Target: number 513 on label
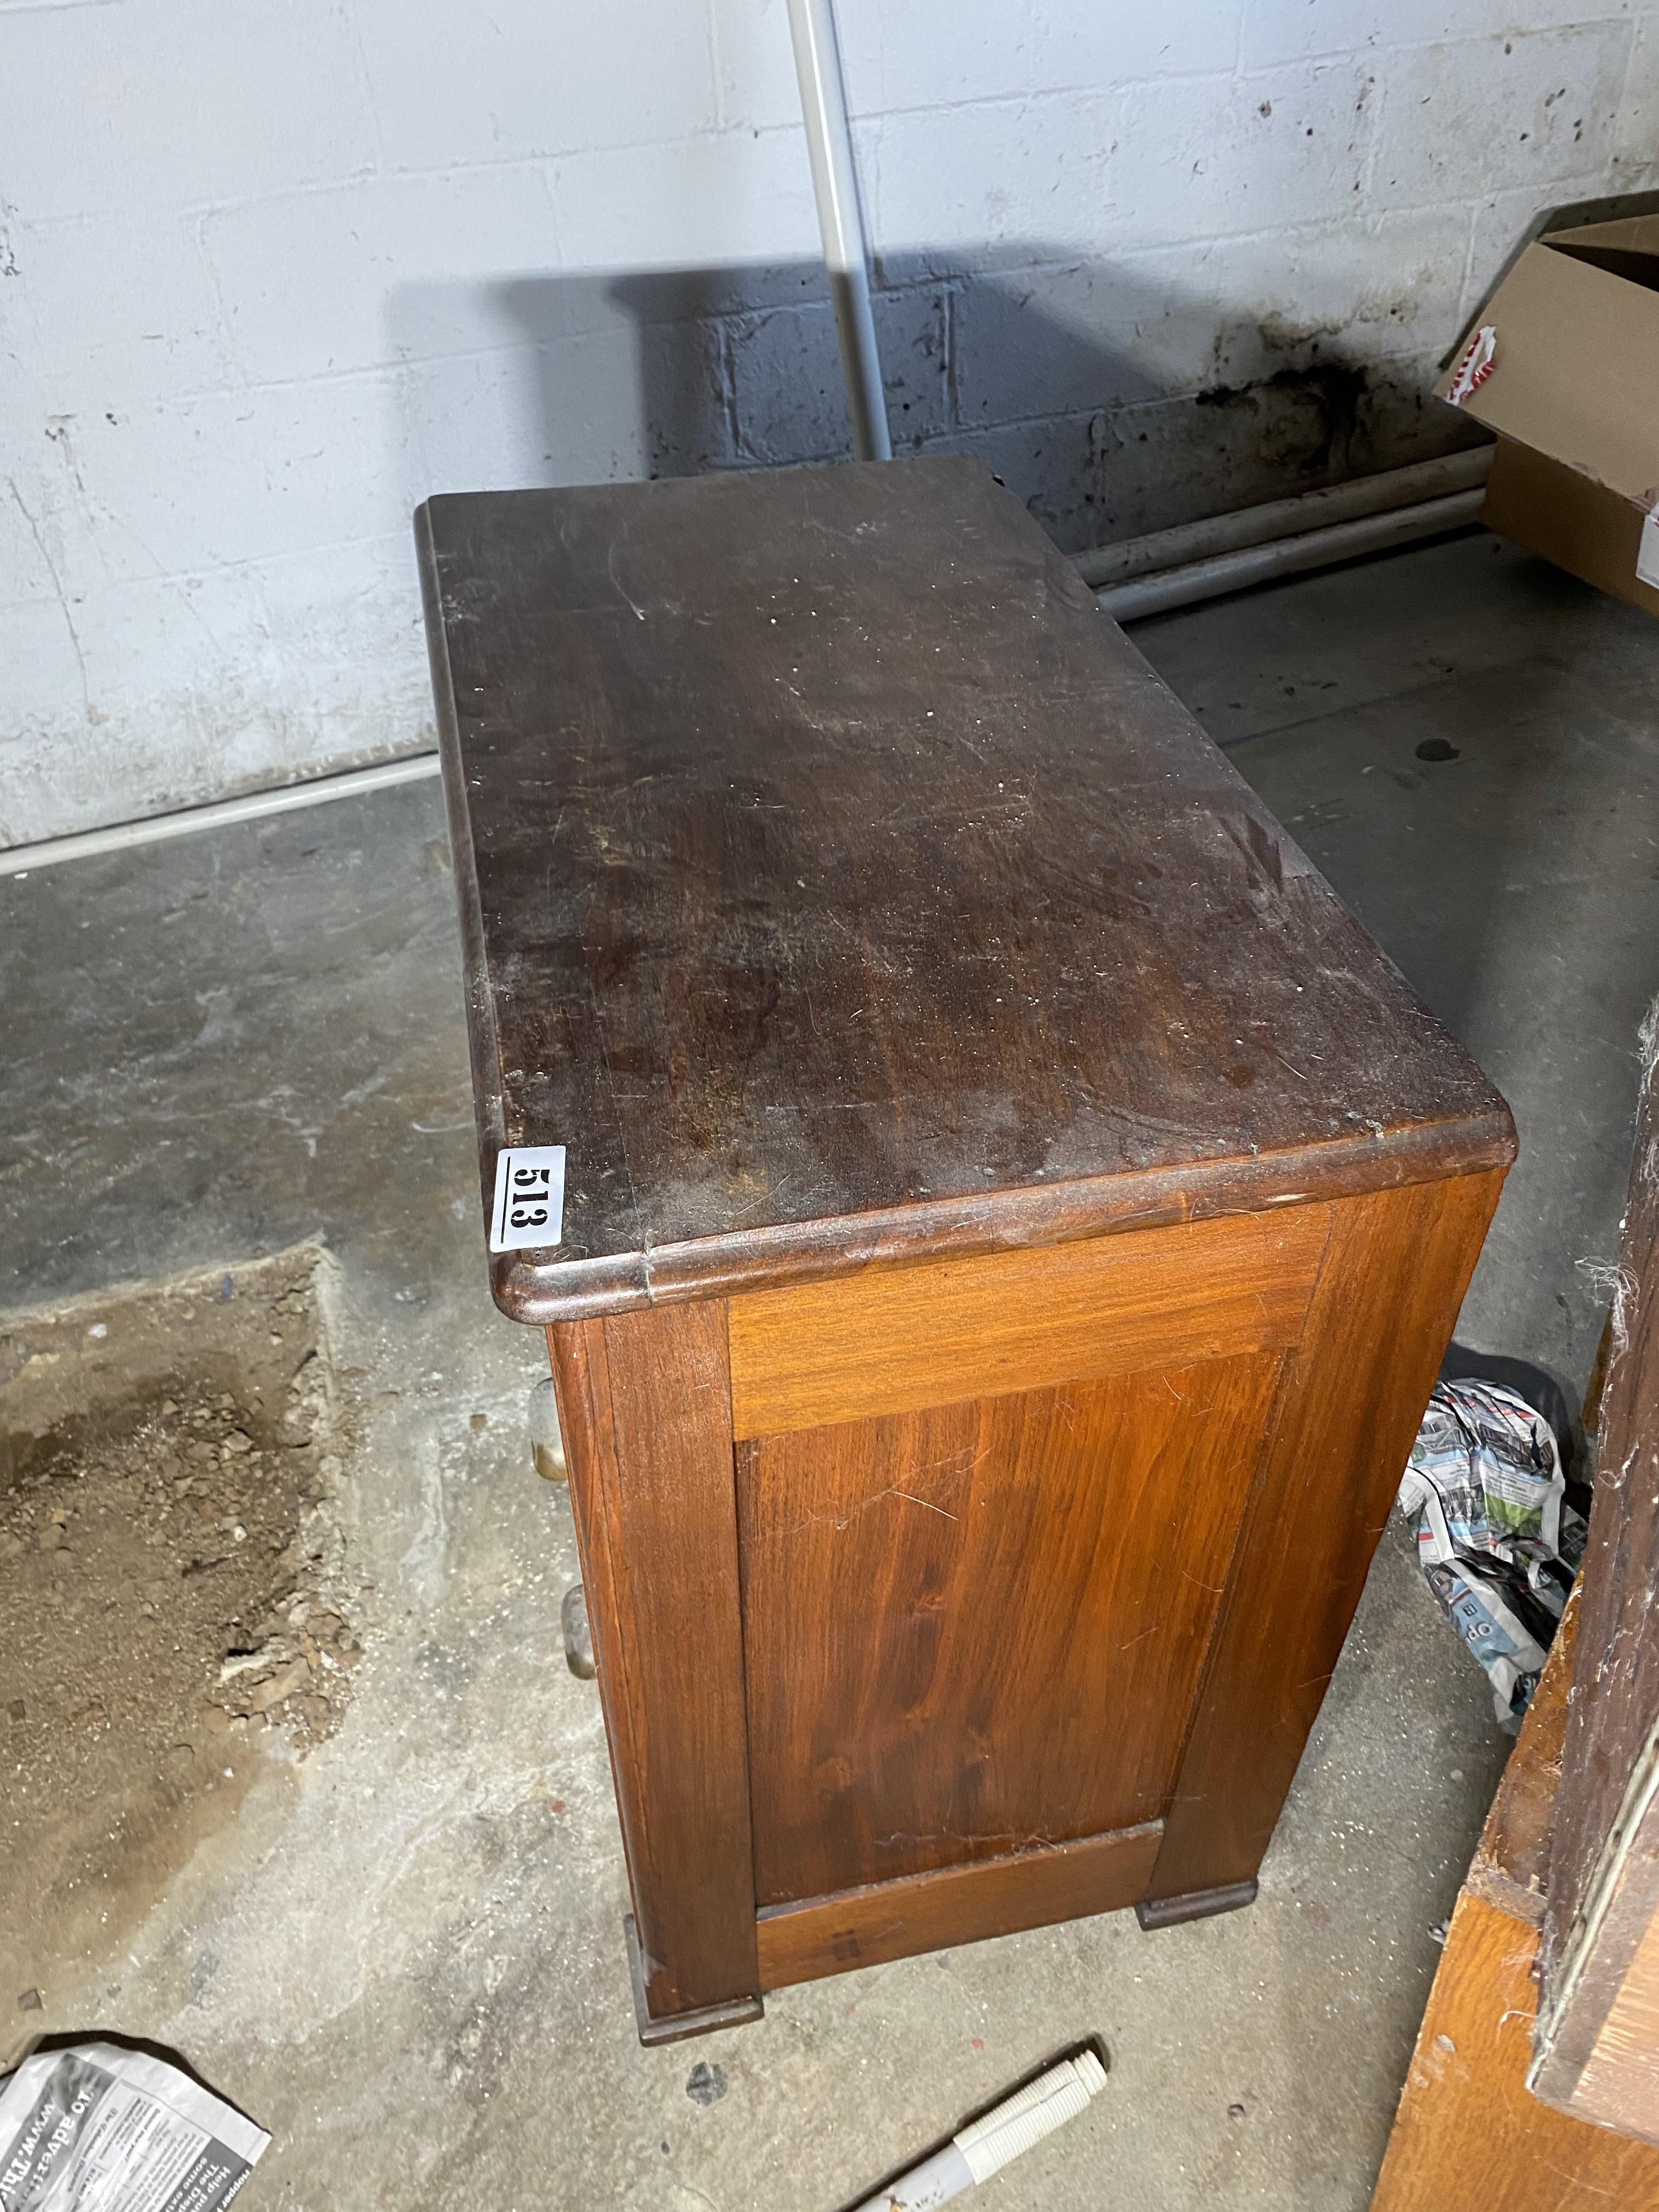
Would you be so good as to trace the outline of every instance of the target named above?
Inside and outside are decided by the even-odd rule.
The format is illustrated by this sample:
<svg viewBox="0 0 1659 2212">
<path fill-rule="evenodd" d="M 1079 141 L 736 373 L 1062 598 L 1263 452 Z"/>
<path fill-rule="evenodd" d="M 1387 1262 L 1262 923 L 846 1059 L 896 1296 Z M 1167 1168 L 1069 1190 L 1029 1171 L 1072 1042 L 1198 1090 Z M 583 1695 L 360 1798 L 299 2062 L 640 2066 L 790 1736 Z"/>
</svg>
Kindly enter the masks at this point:
<svg viewBox="0 0 1659 2212">
<path fill-rule="evenodd" d="M 491 1253 L 556 1247 L 562 1240 L 566 1147 L 556 1146 L 504 1148 L 498 1155 L 488 1246 Z"/>
</svg>

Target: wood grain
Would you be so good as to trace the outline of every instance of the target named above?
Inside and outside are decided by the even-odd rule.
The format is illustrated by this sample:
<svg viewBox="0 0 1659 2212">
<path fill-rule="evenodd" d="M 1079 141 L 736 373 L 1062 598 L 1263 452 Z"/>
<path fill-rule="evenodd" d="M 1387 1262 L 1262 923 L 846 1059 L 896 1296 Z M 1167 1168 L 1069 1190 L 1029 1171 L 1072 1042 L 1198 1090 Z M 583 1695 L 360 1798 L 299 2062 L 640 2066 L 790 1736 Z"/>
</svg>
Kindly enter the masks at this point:
<svg viewBox="0 0 1659 2212">
<path fill-rule="evenodd" d="M 1651 1024 L 1644 1035 L 1644 1063 L 1599 1429 L 1594 1505 L 1581 1577 L 1580 1665 L 1570 1701 L 1545 1921 L 1543 1995 L 1534 2090 L 1561 2107 L 1659 2137 L 1659 1803 L 1653 1796 L 1659 1771 L 1659 1072 Z"/>
<path fill-rule="evenodd" d="M 1536 1926 L 1543 1920 L 1550 1853 L 1551 1832 L 1560 1779 L 1569 1692 L 1579 1614 L 1579 1588 L 1575 1583 L 1525 1717 L 1521 1738 L 1505 1766 L 1474 1856 L 1466 1886 L 1486 1901 Z"/>
<path fill-rule="evenodd" d="M 775 1904 L 1136 1824 L 1160 1816 L 1279 1371 L 1280 1354 L 1264 1353 L 769 1437 L 739 1446 L 738 1479 L 757 1895 Z"/>
<path fill-rule="evenodd" d="M 1650 1912 L 1618 1985 L 1576 2087 L 1571 2108 L 1577 2116 L 1659 2145 L 1659 1913 Z"/>
<path fill-rule="evenodd" d="M 728 1309 L 734 1435 L 743 1439 L 1066 1382 L 1288 1346 L 1297 1341 L 1329 1225 L 1329 1208 L 1299 1206 L 1264 1216 L 1243 1216 L 927 1266 L 883 1270 L 734 1299 Z"/>
<path fill-rule="evenodd" d="M 1537 1929 L 1466 1891 L 1455 1911 L 1370 2212 L 1659 2212 L 1659 2151 L 1555 2112 L 1535 2100 L 1525 2087 L 1537 1990 L 1530 1976 L 1538 1940 Z"/>
<path fill-rule="evenodd" d="M 634 1904 L 648 2011 L 660 2019 L 758 1994 L 740 1610 L 724 1316 L 719 1307 L 687 1305 L 556 1328 L 548 1332 L 566 1438 L 569 1482 Z"/>
<path fill-rule="evenodd" d="M 768 1990 L 860 1966 L 1121 1908 L 1140 1894 L 1156 1856 L 1160 1832 L 1157 1822 L 966 1866 L 937 1870 L 761 1911 L 758 1926 L 762 1987 Z"/>
<path fill-rule="evenodd" d="M 1533 1978 L 1550 1821 L 1560 1780 L 1560 1749 L 1574 1658 L 1575 1596 L 1563 1620 L 1485 1826 L 1469 1877 L 1450 1922 L 1370 2212 L 1659 2212 L 1659 2154 L 1554 2112 L 1525 2089 L 1537 1990 Z"/>
<path fill-rule="evenodd" d="M 1337 1207 L 1301 1346 L 1287 1358 L 1272 1436 L 1242 1527 L 1151 1893 L 1164 1898 L 1249 1880 L 1255 1875 L 1337 1659 L 1498 1196 L 1501 1176 L 1493 1174 L 1366 1195 Z"/>
<path fill-rule="evenodd" d="M 567 1146 L 564 1242 L 556 1252 L 501 1255 L 495 1293 L 525 1320 L 733 1291 L 941 1249 L 1037 1243 L 1114 1224 L 1364 1188 L 1508 1159 L 1514 1139 L 1504 1105 L 1014 500 L 973 461 L 932 456 L 876 466 L 715 472 L 695 479 L 434 498 L 416 520 L 445 777 L 453 811 L 484 1175 L 501 1143 Z"/>
</svg>

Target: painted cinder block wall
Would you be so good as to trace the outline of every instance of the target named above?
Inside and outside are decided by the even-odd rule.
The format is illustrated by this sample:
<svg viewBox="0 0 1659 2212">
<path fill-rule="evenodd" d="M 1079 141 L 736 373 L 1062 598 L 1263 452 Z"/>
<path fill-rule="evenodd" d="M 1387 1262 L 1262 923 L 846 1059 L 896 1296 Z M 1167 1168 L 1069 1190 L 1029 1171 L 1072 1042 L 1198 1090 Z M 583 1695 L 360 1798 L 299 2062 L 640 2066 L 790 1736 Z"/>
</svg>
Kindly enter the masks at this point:
<svg viewBox="0 0 1659 2212">
<path fill-rule="evenodd" d="M 394 753 L 431 740 L 408 516 L 426 493 L 835 457 L 846 436 L 782 0 L 498 0 L 486 11 L 420 0 L 0 0 L 0 843 L 13 844 Z M 1457 428 L 1426 397 L 1434 362 L 1537 210 L 1654 181 L 1659 162 L 1659 0 L 839 0 L 842 39 L 879 285 L 878 312 L 896 447 L 978 453 L 1070 549 L 1443 448 Z"/>
</svg>

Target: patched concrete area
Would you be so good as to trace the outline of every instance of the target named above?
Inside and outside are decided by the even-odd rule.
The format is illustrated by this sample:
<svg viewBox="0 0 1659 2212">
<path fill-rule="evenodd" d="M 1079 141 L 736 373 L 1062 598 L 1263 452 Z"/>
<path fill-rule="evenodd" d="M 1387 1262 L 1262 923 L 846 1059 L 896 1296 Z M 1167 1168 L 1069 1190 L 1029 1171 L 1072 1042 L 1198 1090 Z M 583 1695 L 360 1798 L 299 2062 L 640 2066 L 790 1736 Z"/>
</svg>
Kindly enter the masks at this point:
<svg viewBox="0 0 1659 2212">
<path fill-rule="evenodd" d="M 1006 2212 L 1266 2207 L 1362 2212 L 1453 1897 L 1504 1753 L 1482 1677 L 1454 1645 L 1399 1541 L 1387 1538 L 1250 1911 L 1145 1937 L 1125 1914 L 848 1975 L 769 1998 L 762 2025 L 647 2053 L 635 2043 L 621 1933 L 624 1883 L 596 1692 L 564 1667 L 558 1606 L 576 1564 L 565 1493 L 532 1471 L 524 1410 L 543 1347 L 491 1308 L 485 1285 L 453 905 L 439 793 L 424 786 L 0 883 L 0 978 L 13 1047 L 0 1066 L 0 1313 L 318 1244 L 328 1256 L 323 1314 L 343 1443 L 330 1497 L 361 1658 L 333 1734 L 250 1729 L 247 1785 L 128 1926 L 30 1954 L 39 2012 L 0 1987 L 1 2059 L 40 2030 L 115 2029 L 172 2044 L 276 2136 L 242 2202 L 294 2212 L 493 2204 L 503 2212 L 842 2207 L 1056 2048 L 1099 2033 L 1113 2070 L 1090 2112 L 994 2185 Z M 1637 1019 L 1659 981 L 1659 628 L 1478 536 L 1142 625 L 1138 639 L 1512 1099 L 1524 1146 L 1462 1333 L 1582 1381 L 1600 1312 L 1577 1261 L 1612 1251 L 1626 1164 Z M 1460 757 L 1430 766 L 1415 746 L 1446 735 Z"/>
</svg>

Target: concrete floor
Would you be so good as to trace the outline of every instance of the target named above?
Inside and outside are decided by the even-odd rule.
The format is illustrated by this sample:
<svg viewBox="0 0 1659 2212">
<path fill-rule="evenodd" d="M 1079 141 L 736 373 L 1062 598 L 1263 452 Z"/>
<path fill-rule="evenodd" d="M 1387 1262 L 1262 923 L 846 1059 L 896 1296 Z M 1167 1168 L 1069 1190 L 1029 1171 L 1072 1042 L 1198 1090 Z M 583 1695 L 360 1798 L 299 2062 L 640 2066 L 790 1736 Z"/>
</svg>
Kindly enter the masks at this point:
<svg viewBox="0 0 1659 2212">
<path fill-rule="evenodd" d="M 452 887 L 437 788 L 426 785 L 0 883 L 0 975 L 9 1048 L 0 1067 L 0 1307 L 34 1306 L 318 1237 L 334 1255 L 325 1316 L 352 1436 L 337 1501 L 367 1649 L 343 1730 L 300 1762 L 270 1731 L 237 1810 L 103 1942 L 64 1956 L 32 1931 L 44 2006 L 0 2033 L 0 2061 L 35 2030 L 117 2029 L 174 2045 L 276 2136 L 243 2201 L 263 2212 L 719 2207 L 841 2207 L 1058 2047 L 1098 2033 L 1112 2075 L 1088 2115 L 992 2185 L 1000 2212 L 1364 2206 L 1455 1888 L 1504 1753 L 1481 1677 L 1455 1647 L 1399 1543 L 1387 1539 L 1250 1911 L 1146 1937 L 1125 1914 L 848 1975 L 769 1998 L 763 2025 L 648 2054 L 635 2043 L 620 1931 L 624 1883 L 597 1698 L 562 1662 L 558 1601 L 576 1568 L 567 1500 L 529 1469 L 522 1407 L 541 1347 L 489 1306 L 484 1280 Z M 1141 625 L 1138 641 L 1512 1100 L 1524 1147 L 1462 1324 L 1468 1341 L 1534 1358 L 1582 1384 L 1601 1305 L 1579 1261 L 1613 1253 L 1626 1174 L 1637 1021 L 1659 980 L 1659 627 L 1477 535 Z M 1415 746 L 1444 736 L 1462 757 L 1425 766 Z"/>
</svg>

